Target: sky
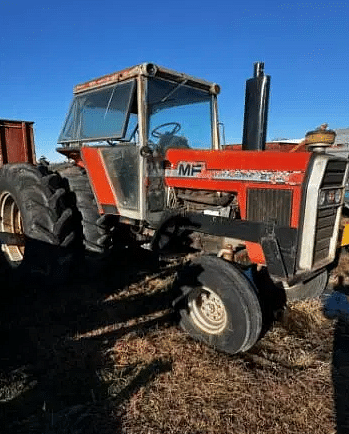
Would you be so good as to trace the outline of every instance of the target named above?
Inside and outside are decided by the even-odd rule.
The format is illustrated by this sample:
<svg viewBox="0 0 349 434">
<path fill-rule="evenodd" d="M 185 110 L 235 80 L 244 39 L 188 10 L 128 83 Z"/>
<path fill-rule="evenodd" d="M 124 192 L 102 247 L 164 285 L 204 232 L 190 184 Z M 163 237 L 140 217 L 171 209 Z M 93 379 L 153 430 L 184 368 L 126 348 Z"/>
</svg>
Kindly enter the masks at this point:
<svg viewBox="0 0 349 434">
<path fill-rule="evenodd" d="M 271 90 L 268 121 L 268 140 L 280 138 L 303 138 L 306 132 L 325 122 L 332 128 L 349 128 L 349 2 L 335 1 L 321 2 L 239 1 L 178 0 L 172 3 L 158 0 L 121 2 L 116 0 L 59 0 L 54 2 L 37 0 L 21 1 L 0 0 L 0 118 L 34 121 L 37 158 L 44 154 L 50 161 L 58 161 L 62 158 L 55 151 L 58 137 L 72 97 L 73 86 L 81 82 L 144 62 L 151 62 L 220 84 L 219 107 L 220 120 L 225 124 L 226 142 L 241 143 L 243 123 L 245 80 L 253 76 L 253 62 L 261 61 L 265 62 L 265 73 L 271 76 Z"/>
</svg>

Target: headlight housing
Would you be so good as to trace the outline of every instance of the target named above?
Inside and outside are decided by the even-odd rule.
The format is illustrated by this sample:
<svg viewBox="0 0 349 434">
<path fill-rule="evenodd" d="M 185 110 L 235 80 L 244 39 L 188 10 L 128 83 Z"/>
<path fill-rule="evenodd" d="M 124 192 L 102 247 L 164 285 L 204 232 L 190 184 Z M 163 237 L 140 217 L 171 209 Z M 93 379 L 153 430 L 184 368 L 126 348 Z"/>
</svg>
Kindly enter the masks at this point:
<svg viewBox="0 0 349 434">
<path fill-rule="evenodd" d="M 343 189 L 341 188 L 338 188 L 334 189 L 324 189 L 319 191 L 318 202 L 318 206 L 321 207 L 333 205 L 338 205 L 341 203 L 343 195 Z"/>
</svg>

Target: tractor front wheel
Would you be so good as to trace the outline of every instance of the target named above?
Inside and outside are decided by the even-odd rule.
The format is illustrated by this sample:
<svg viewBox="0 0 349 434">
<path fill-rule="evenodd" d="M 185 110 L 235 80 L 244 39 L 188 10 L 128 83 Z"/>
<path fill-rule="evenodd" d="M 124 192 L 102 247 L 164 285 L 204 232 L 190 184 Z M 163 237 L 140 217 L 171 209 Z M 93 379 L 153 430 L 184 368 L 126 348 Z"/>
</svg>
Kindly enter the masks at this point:
<svg viewBox="0 0 349 434">
<path fill-rule="evenodd" d="M 189 264 L 180 275 L 178 280 L 185 302 L 180 311 L 180 326 L 194 338 L 203 342 L 219 350 L 232 354 L 246 351 L 252 347 L 259 338 L 262 328 L 262 313 L 259 301 L 254 287 L 245 275 L 236 267 L 220 258 L 208 256 L 202 256 Z"/>
</svg>

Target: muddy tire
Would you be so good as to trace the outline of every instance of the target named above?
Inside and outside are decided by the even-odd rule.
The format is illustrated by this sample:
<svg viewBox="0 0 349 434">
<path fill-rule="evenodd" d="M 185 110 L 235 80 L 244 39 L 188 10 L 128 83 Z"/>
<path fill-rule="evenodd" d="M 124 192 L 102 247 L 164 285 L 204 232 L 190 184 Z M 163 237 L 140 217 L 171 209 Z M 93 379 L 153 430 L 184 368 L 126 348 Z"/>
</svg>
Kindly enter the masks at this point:
<svg viewBox="0 0 349 434">
<path fill-rule="evenodd" d="M 184 304 L 180 310 L 180 326 L 194 338 L 203 342 L 219 350 L 232 354 L 246 351 L 252 347 L 259 338 L 262 328 L 262 313 L 259 301 L 254 288 L 246 276 L 237 268 L 231 264 L 219 258 L 211 256 L 202 256 L 186 267 L 180 275 L 178 281 L 181 292 L 185 295 Z"/>
<path fill-rule="evenodd" d="M 102 254 L 108 254 L 111 250 L 113 246 L 113 235 L 115 228 L 115 222 L 116 220 L 114 216 L 102 216 L 99 214 L 97 204 L 93 193 L 90 184 L 88 177 L 85 171 L 76 166 L 68 164 L 65 164 L 57 168 L 61 176 L 67 179 L 71 190 L 75 193 L 76 197 L 77 206 L 82 216 L 82 222 L 85 248 L 88 252 L 92 252 Z"/>
<path fill-rule="evenodd" d="M 306 300 L 306 299 L 320 297 L 326 289 L 328 283 L 329 275 L 328 271 L 324 270 L 319 274 L 307 281 L 299 283 L 290 287 L 286 285 L 284 287 L 286 295 L 287 301 Z"/>
<path fill-rule="evenodd" d="M 81 218 L 75 204 L 75 200 L 67 185 L 58 174 L 50 171 L 44 166 L 35 166 L 23 163 L 4 165 L 0 170 L 0 232 L 24 236 L 21 245 L 13 245 L 2 243 L 1 250 L 8 265 L 12 270 L 16 281 L 26 279 L 49 284 L 63 283 L 69 276 L 72 266 L 76 267 L 76 263 L 81 254 L 82 241 Z"/>
</svg>

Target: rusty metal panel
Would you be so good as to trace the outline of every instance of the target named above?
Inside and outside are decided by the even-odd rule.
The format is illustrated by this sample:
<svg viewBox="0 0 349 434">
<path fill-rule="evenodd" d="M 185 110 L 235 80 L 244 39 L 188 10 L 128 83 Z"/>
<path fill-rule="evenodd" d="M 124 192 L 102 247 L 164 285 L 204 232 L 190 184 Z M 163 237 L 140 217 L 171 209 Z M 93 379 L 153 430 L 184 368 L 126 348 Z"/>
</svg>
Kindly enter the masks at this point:
<svg viewBox="0 0 349 434">
<path fill-rule="evenodd" d="M 8 120 L 0 119 L 0 164 L 27 162 L 34 164 L 35 162 L 35 154 L 33 130 L 33 122 Z"/>
<path fill-rule="evenodd" d="M 77 85 L 74 88 L 74 94 L 75 94 L 110 85 L 136 77 L 143 76 L 157 77 L 180 83 L 186 83 L 186 85 L 207 91 L 215 95 L 219 94 L 220 90 L 219 86 L 217 84 L 182 73 L 157 65 L 150 63 L 144 63 L 120 71 L 105 75 Z"/>
</svg>

